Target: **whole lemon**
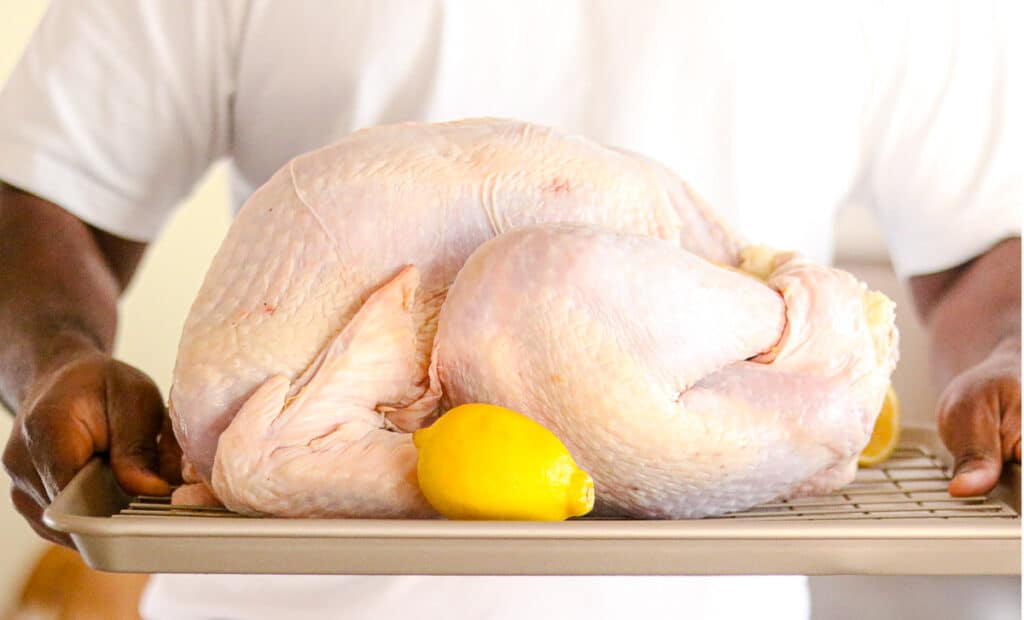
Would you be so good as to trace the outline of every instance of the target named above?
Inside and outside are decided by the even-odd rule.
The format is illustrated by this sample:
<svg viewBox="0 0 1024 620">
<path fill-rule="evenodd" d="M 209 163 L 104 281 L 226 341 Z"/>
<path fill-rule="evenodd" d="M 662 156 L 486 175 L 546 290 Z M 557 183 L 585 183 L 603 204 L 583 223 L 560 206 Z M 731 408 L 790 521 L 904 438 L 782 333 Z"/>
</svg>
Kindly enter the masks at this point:
<svg viewBox="0 0 1024 620">
<path fill-rule="evenodd" d="M 502 407 L 486 404 L 465 404 L 450 410 L 429 427 L 416 431 L 412 438 L 418 451 L 417 476 L 423 495 L 437 511 L 449 519 L 558 521 L 588 513 L 594 505 L 594 487 L 592 478 L 578 467 L 561 441 L 542 425 L 521 414 Z"/>
</svg>

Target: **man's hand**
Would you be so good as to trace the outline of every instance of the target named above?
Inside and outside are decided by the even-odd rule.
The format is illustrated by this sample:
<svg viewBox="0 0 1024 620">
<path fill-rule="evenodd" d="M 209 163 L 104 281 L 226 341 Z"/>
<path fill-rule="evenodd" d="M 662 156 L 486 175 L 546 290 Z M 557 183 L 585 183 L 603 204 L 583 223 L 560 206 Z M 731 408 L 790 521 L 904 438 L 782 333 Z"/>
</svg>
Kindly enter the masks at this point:
<svg viewBox="0 0 1024 620">
<path fill-rule="evenodd" d="M 42 513 L 56 495 L 95 454 L 107 454 L 116 478 L 127 492 L 137 494 L 166 495 L 169 491 L 168 481 L 160 476 L 160 464 L 164 464 L 166 478 L 174 480 L 176 463 L 173 442 L 164 441 L 165 455 L 158 455 L 157 438 L 167 417 L 159 391 L 151 379 L 141 372 L 100 352 L 77 352 L 69 355 L 30 387 L 3 455 L 3 465 L 13 482 L 12 502 L 39 535 L 57 543 L 72 546 L 67 536 L 48 529 L 42 522 Z"/>
<path fill-rule="evenodd" d="M 125 239 L 91 227 L 53 203 L 0 183 L 0 399 L 17 417 L 3 457 L 3 465 L 13 479 L 12 502 L 41 536 L 69 546 L 71 540 L 45 528 L 41 521 L 43 511 L 57 493 L 96 453 L 108 455 L 119 483 L 130 493 L 166 493 L 169 485 L 157 475 L 156 438 L 166 417 L 158 389 L 146 375 L 110 357 L 116 326 L 118 297 L 128 284 L 144 252 L 146 243 Z M 169 450 L 168 473 L 175 467 L 173 434 L 163 432 Z"/>
<path fill-rule="evenodd" d="M 941 437 L 955 458 L 954 478 L 949 489 L 954 496 L 982 495 L 990 491 L 998 481 L 1004 461 L 1021 460 L 1021 240 L 1014 238 L 1003 241 L 968 263 L 943 272 L 911 278 L 910 286 L 930 333 L 935 375 L 943 389 L 938 410 L 938 426 Z"/>
<path fill-rule="evenodd" d="M 943 440 L 955 458 L 954 477 L 949 489 L 952 496 L 982 495 L 994 487 L 999 479 L 1004 461 L 1021 460 L 1021 349 L 1020 340 L 1009 340 L 1002 344 L 980 363 L 954 378 L 942 394 L 938 412 L 938 427 Z"/>
</svg>

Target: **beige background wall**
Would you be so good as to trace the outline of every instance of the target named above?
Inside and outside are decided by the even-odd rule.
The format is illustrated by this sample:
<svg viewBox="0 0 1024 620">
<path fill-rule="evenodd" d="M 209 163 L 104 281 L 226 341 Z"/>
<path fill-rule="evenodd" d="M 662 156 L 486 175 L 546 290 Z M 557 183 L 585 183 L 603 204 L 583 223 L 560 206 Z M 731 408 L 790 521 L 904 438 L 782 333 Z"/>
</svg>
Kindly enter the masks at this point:
<svg viewBox="0 0 1024 620">
<path fill-rule="evenodd" d="M 150 374 L 166 394 L 181 326 L 207 266 L 227 228 L 229 219 L 224 166 L 217 166 L 199 186 L 151 250 L 121 306 L 121 324 L 116 354 Z M 1019 617 L 1019 591 L 1011 580 L 889 580 L 819 580 L 815 584 L 817 618 L 862 618 L 869 607 L 875 620 L 922 617 L 938 618 Z M 840 263 L 895 298 L 900 307 L 899 320 L 903 334 L 903 358 L 894 379 L 898 393 L 902 395 L 909 423 L 930 424 L 935 396 L 925 373 L 927 358 L 920 327 L 887 264 L 885 251 L 871 215 L 862 209 L 848 209 L 838 225 Z M 42 545 L 9 505 L 7 476 L 0 477 L 0 611 L 5 607 Z M 9 0 L 0 7 L 0 83 L 5 81 L 46 5 L 46 0 Z M 908 615 L 908 609 L 878 602 L 901 599 L 912 610 L 926 604 L 935 606 L 933 612 L 923 616 Z M 979 596 L 985 599 L 989 613 L 984 616 L 970 615 Z M 0 413 L 0 440 L 5 441 L 10 429 L 9 416 Z"/>
</svg>

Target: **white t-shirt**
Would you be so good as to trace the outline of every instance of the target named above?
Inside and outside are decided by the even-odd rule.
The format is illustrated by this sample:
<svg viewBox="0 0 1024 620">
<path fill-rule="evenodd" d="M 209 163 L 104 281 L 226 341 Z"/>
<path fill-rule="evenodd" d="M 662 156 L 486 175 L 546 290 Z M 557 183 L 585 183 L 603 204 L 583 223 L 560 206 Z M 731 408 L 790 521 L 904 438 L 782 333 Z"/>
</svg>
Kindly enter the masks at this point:
<svg viewBox="0 0 1024 620">
<path fill-rule="evenodd" d="M 757 3 L 616 0 L 426 1 L 386 0 L 143 2 L 54 2 L 0 97 L 0 179 L 49 199 L 91 224 L 129 238 L 151 241 L 210 164 L 229 157 L 235 208 L 288 159 L 365 126 L 408 120 L 440 121 L 473 116 L 504 116 L 551 125 L 659 159 L 682 176 L 748 238 L 783 248 L 799 249 L 821 262 L 831 260 L 833 214 L 851 200 L 873 206 L 883 222 L 896 270 L 903 277 L 942 270 L 971 259 L 1004 237 L 1020 235 L 1020 210 L 1024 202 L 1024 104 L 1020 39 L 1007 34 L 1021 19 L 1014 2 L 824 3 L 810 1 Z M 704 618 L 802 618 L 808 610 L 803 578 L 710 579 L 162 576 L 153 580 L 144 604 L 147 618 L 424 618 L 549 617 L 653 615 Z"/>
</svg>

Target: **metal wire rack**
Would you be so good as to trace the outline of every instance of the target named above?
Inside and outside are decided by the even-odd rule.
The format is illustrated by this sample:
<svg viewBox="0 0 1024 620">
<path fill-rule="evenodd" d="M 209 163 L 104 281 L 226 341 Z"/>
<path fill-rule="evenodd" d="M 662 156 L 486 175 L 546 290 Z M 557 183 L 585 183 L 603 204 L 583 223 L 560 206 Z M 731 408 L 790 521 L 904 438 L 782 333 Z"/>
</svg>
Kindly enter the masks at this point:
<svg viewBox="0 0 1024 620">
<path fill-rule="evenodd" d="M 854 482 L 834 494 L 767 503 L 746 511 L 709 518 L 715 520 L 801 521 L 907 519 L 994 518 L 1019 519 L 1019 515 L 1005 504 L 982 497 L 952 498 L 947 494 L 950 472 L 936 456 L 920 446 L 900 446 L 888 461 L 877 467 L 860 469 Z M 195 506 L 172 506 L 168 497 L 137 496 L 114 517 L 179 516 L 217 518 L 240 516 L 223 508 Z"/>
<path fill-rule="evenodd" d="M 992 517 L 1018 519 L 1019 515 L 1005 504 L 983 497 L 954 498 L 948 495 L 948 485 L 951 478 L 950 472 L 936 456 L 917 446 L 904 446 L 897 449 L 892 458 L 878 467 L 859 469 L 855 482 L 828 496 L 802 498 L 765 504 L 744 512 L 716 517 L 721 519 L 800 520 L 936 519 Z"/>
</svg>

